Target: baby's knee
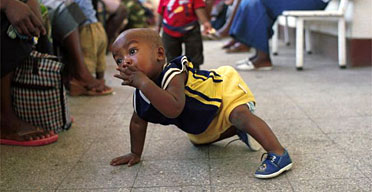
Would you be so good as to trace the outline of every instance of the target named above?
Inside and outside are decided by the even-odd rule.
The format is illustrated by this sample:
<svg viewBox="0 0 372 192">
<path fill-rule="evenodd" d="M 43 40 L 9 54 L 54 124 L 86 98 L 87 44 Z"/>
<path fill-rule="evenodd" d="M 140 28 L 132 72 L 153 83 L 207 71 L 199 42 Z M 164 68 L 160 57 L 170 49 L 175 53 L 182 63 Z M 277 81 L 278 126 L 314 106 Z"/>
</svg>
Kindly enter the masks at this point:
<svg viewBox="0 0 372 192">
<path fill-rule="evenodd" d="M 230 118 L 229 116 L 230 122 L 232 122 L 234 125 L 234 122 L 241 121 L 248 118 L 248 117 L 251 113 L 247 105 L 243 104 L 245 105 L 240 105 L 234 108 L 232 112 L 230 114 Z"/>
</svg>

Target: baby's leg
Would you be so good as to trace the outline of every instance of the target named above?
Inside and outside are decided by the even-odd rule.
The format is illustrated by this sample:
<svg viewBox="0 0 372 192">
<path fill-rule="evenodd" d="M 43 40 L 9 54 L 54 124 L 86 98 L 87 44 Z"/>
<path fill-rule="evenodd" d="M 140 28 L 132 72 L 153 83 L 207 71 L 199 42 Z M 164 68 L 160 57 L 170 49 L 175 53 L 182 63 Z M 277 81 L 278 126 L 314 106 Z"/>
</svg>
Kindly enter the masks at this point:
<svg viewBox="0 0 372 192">
<path fill-rule="evenodd" d="M 250 135 L 257 140 L 266 151 L 275 153 L 276 154 L 281 155 L 284 153 L 284 149 L 281 145 L 276 137 L 270 128 L 262 119 L 250 112 L 250 111 L 247 105 L 240 105 L 233 110 L 230 115 L 230 120 L 235 127 L 241 130 L 246 132 Z"/>
<path fill-rule="evenodd" d="M 220 141 L 224 139 L 229 138 L 236 135 L 236 128 L 232 126 L 233 127 L 231 127 L 221 134 L 220 137 L 216 140 L 209 143 L 198 144 L 193 142 L 190 140 L 193 145 L 196 146 L 202 146 L 209 145 L 216 142 Z"/>
</svg>

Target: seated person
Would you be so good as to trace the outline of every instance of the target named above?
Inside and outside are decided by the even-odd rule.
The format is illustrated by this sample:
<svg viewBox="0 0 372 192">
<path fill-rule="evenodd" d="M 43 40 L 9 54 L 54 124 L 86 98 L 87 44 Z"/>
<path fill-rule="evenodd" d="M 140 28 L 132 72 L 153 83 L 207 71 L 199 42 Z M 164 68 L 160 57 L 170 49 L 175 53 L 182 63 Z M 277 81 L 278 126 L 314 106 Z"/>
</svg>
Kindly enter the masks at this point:
<svg viewBox="0 0 372 192">
<path fill-rule="evenodd" d="M 255 107 L 255 100 L 253 94 L 234 68 L 227 65 L 214 70 L 195 70 L 192 64 L 186 56 L 181 56 L 167 63 L 164 49 L 161 38 L 156 31 L 149 29 L 133 29 L 124 31 L 113 44 L 113 56 L 118 65 L 119 74 L 114 75 L 123 81 L 122 85 L 130 86 L 135 88 L 134 97 L 134 110 L 130 124 L 131 150 L 128 154 L 115 158 L 110 163 L 115 166 L 123 164 L 134 165 L 140 161 L 144 145 L 148 122 L 166 125 L 173 124 L 188 134 L 190 141 L 196 145 L 210 144 L 232 136 L 237 135 L 250 149 L 257 150 L 258 148 L 252 144 L 255 138 L 268 153 L 266 159 L 262 161 L 254 175 L 258 178 L 270 178 L 275 177 L 292 168 L 292 162 L 287 150 L 283 148 L 269 126 L 260 118 L 252 113 Z"/>
<path fill-rule="evenodd" d="M 90 73 L 95 73 L 96 79 L 100 81 L 104 82 L 104 73 L 106 69 L 106 59 L 107 37 L 105 31 L 102 25 L 96 17 L 96 12 L 94 8 L 91 0 L 74 0 L 79 6 L 87 19 L 80 25 L 79 30 L 79 35 L 80 43 L 84 57 L 84 61 L 87 66 Z M 113 89 L 105 84 L 104 90 L 100 93 L 89 91 L 85 93 L 86 89 L 79 89 L 82 90 L 81 94 L 78 90 L 80 85 L 70 83 L 71 92 L 78 95 L 87 94 L 91 94 L 104 95 L 113 93 Z M 72 90 L 76 88 L 76 91 Z"/>
<path fill-rule="evenodd" d="M 230 30 L 229 34 L 238 41 L 243 43 L 256 49 L 256 54 L 252 57 L 237 62 L 236 69 L 241 70 L 253 70 L 257 69 L 262 70 L 268 70 L 272 69 L 272 64 L 269 52 L 269 40 L 273 34 L 272 26 L 279 15 L 281 15 L 284 10 L 320 10 L 326 7 L 329 0 L 278 0 L 274 2 L 269 0 L 247 0 L 241 2 Z"/>
<path fill-rule="evenodd" d="M 80 43 L 79 30 L 78 32 L 79 25 L 83 23 L 86 19 L 80 8 L 75 4 L 65 4 L 64 1 L 54 0 L 40 0 L 47 7 L 52 28 L 52 36 L 54 44 L 61 48 L 61 52 L 56 54 L 63 56 L 63 61 L 66 65 L 64 70 L 65 76 L 64 78 L 67 82 L 67 86 L 70 90 L 70 95 L 98 95 L 105 94 L 106 87 L 103 81 L 95 79 L 89 71 L 84 61 L 84 57 Z M 70 83 L 74 89 L 71 91 Z"/>
<path fill-rule="evenodd" d="M 18 65 L 22 64 L 29 55 L 32 50 L 32 43 L 28 40 L 33 37 L 39 37 L 46 34 L 46 30 L 43 26 L 40 11 L 39 3 L 35 0 L 28 0 L 27 4 L 20 1 L 10 0 L 1 0 L 0 6 L 1 10 L 1 56 L 1 117 L 0 119 L 1 123 L 0 144 L 27 146 L 39 146 L 55 142 L 58 140 L 58 136 L 52 131 L 44 131 L 40 128 L 32 125 L 19 118 L 15 113 L 12 106 L 11 93 L 11 83 L 13 72 Z M 16 30 L 17 36 L 12 38 L 8 31 L 10 25 Z"/>
</svg>

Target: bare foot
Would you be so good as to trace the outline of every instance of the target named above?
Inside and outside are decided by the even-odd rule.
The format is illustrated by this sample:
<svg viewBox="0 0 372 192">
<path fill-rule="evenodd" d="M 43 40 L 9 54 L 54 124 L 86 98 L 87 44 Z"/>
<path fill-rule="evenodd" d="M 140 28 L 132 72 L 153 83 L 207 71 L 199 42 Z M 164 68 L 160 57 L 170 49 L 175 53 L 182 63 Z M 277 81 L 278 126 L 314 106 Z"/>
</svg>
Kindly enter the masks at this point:
<svg viewBox="0 0 372 192">
<path fill-rule="evenodd" d="M 256 68 L 268 67 L 272 67 L 273 66 L 270 59 L 262 59 L 258 57 L 252 59 L 250 59 L 255 67 Z"/>
<path fill-rule="evenodd" d="M 250 59 L 250 60 L 253 64 L 255 68 L 270 67 L 272 67 L 272 63 L 270 57 L 267 53 L 263 52 L 264 51 L 257 50 L 256 57 Z"/>
<path fill-rule="evenodd" d="M 29 141 L 42 139 L 50 137 L 54 135 L 55 135 L 54 131 L 43 131 L 43 130 L 32 125 L 22 120 L 16 116 L 12 112 L 10 113 L 2 113 L 1 116 L 1 136 L 0 134 L 1 139 L 6 139 L 18 141 Z"/>
</svg>

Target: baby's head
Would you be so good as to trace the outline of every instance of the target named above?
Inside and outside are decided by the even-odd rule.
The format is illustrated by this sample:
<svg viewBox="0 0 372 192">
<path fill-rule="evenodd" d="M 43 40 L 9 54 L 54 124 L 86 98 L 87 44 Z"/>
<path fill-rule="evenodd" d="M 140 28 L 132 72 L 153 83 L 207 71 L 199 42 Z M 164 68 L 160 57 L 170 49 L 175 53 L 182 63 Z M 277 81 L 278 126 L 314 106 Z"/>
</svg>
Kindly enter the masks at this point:
<svg viewBox="0 0 372 192">
<path fill-rule="evenodd" d="M 129 65 L 134 65 L 152 79 L 156 77 L 162 71 L 162 67 L 165 62 L 165 52 L 163 47 L 161 38 L 158 33 L 154 30 L 146 28 L 136 28 L 127 30 L 120 34 L 114 42 L 112 46 L 112 50 L 113 56 L 117 64 L 120 65 L 124 64 Z"/>
</svg>

